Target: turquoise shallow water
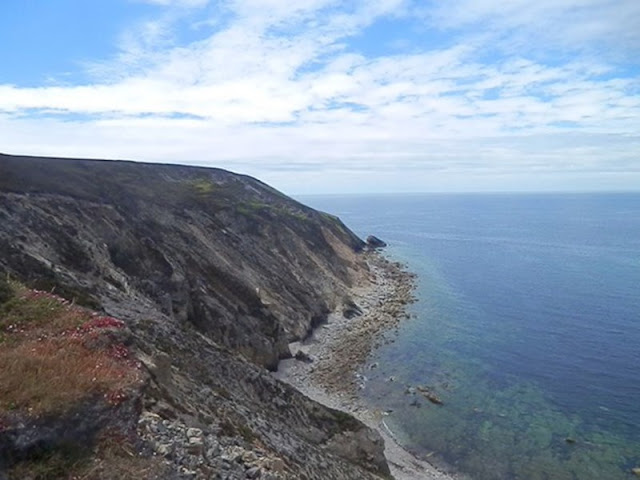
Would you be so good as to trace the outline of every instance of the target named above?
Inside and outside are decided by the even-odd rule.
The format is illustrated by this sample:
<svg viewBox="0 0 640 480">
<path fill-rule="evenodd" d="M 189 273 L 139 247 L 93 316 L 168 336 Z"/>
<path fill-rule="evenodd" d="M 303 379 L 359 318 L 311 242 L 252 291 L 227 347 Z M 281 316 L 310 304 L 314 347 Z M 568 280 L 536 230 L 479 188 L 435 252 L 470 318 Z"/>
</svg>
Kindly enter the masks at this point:
<svg viewBox="0 0 640 480">
<path fill-rule="evenodd" d="M 393 411 L 387 418 L 388 425 L 410 448 L 447 464 L 477 480 L 510 479 L 634 479 L 630 469 L 640 465 L 640 194 L 540 195 L 439 195 L 302 197 L 302 202 L 336 215 L 362 236 L 373 233 L 390 242 L 389 255 L 405 262 L 419 275 L 418 300 L 411 310 L 416 315 L 391 336 L 396 341 L 377 350 L 374 356 L 380 367 L 369 371 L 365 399 Z M 406 385 L 430 387 L 445 403 L 437 407 L 420 395 L 405 394 Z"/>
</svg>

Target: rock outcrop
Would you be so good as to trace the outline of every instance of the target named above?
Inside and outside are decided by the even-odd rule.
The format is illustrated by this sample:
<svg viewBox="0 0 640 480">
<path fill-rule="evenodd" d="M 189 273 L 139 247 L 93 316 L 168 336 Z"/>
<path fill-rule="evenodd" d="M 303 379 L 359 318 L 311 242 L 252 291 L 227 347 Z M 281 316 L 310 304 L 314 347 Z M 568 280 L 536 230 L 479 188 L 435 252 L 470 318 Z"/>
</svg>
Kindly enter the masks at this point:
<svg viewBox="0 0 640 480">
<path fill-rule="evenodd" d="M 107 161 L 74 160 L 0 155 L 0 272 L 30 287 L 52 292 L 71 301 L 123 321 L 131 336 L 130 347 L 142 364 L 147 380 L 135 398 L 131 398 L 123 423 L 133 421 L 138 429 L 130 447 L 153 461 L 154 478 L 331 478 L 358 479 L 388 477 L 381 438 L 353 417 L 317 404 L 269 374 L 281 358 L 290 356 L 288 342 L 305 338 L 333 310 L 350 307 L 349 288 L 366 276 L 366 266 L 357 253 L 366 245 L 334 217 L 305 207 L 255 179 L 217 169 Z M 0 445 L 15 433 L 17 427 L 0 411 Z M 39 461 L 35 458 L 22 458 L 17 464 L 4 466 L 25 473 L 19 462 Z M 79 408 L 88 408 L 85 403 L 71 405 L 59 419 Z"/>
<path fill-rule="evenodd" d="M 366 244 L 369 249 L 376 249 L 383 248 L 387 246 L 387 243 L 382 240 L 379 238 L 373 235 L 369 235 L 366 240 Z"/>
</svg>

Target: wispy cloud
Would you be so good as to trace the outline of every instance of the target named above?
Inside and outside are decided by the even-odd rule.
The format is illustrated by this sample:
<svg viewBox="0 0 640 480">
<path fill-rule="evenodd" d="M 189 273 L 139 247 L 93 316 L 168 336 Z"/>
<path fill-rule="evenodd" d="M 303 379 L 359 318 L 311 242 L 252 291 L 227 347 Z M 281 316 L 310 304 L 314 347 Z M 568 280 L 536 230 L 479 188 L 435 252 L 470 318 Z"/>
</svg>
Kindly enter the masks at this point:
<svg viewBox="0 0 640 480">
<path fill-rule="evenodd" d="M 640 52 L 640 31 L 637 27 L 640 21 L 640 3 L 632 0 L 575 0 L 571 1 L 541 0 L 534 2 L 519 0 L 504 2 L 496 0 L 459 0 L 455 2 L 430 2 L 418 9 L 432 25 L 436 25 L 440 28 L 478 32 L 500 41 L 492 46 L 509 51 L 523 50 L 554 58 L 560 53 L 587 51 L 609 54 L 611 58 L 633 60 L 633 56 Z"/>
<path fill-rule="evenodd" d="M 355 0 L 349 3 L 332 0 L 230 0 L 216 3 L 203 0 L 145 0 L 162 6 L 156 19 L 146 20 L 120 36 L 118 56 L 91 64 L 95 82 L 80 85 L 30 88 L 0 83 L 0 141 L 6 150 L 31 153 L 133 158 L 227 166 L 270 178 L 286 189 L 295 189 L 299 178 L 324 178 L 317 189 L 327 189 L 338 172 L 351 189 L 377 185 L 378 172 L 393 172 L 388 189 L 433 188 L 433 175 L 467 189 L 461 178 L 468 175 L 495 188 L 500 177 L 528 189 L 526 179 L 554 172 L 561 174 L 628 173 L 640 181 L 640 70 L 631 58 L 640 51 L 640 4 L 634 0 L 514 1 L 464 0 L 416 5 L 406 0 Z M 376 27 L 395 21 L 391 37 L 407 49 L 384 53 L 376 44 Z M 197 29 L 185 39 L 184 29 Z"/>
</svg>

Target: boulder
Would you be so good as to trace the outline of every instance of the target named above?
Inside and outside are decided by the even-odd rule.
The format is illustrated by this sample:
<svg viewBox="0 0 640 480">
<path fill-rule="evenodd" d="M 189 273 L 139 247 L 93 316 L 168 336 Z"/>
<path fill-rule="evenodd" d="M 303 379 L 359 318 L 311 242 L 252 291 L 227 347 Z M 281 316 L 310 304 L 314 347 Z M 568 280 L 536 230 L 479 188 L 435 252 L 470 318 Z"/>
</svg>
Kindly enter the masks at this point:
<svg viewBox="0 0 640 480">
<path fill-rule="evenodd" d="M 343 317 L 347 319 L 351 319 L 358 316 L 361 316 L 363 313 L 362 309 L 354 302 L 351 299 L 345 302 L 343 309 Z"/>
<path fill-rule="evenodd" d="M 369 235 L 366 239 L 366 243 L 369 248 L 371 249 L 375 249 L 382 248 L 387 246 L 387 243 L 377 237 L 373 235 Z"/>
<path fill-rule="evenodd" d="M 305 352 L 301 350 L 298 350 L 294 357 L 296 360 L 301 361 L 307 363 L 312 363 L 313 359 Z"/>
</svg>

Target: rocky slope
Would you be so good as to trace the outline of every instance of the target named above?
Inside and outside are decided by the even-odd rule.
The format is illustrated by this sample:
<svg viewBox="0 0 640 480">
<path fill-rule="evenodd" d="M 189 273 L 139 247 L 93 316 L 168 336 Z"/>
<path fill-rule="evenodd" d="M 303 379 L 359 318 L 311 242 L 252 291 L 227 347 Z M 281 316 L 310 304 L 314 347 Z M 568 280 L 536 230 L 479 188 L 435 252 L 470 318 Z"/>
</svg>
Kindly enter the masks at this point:
<svg viewBox="0 0 640 480">
<path fill-rule="evenodd" d="M 141 383 L 113 405 L 88 390 L 86 396 L 54 412 L 37 414 L 16 404 L 3 412 L 0 396 L 0 478 L 44 478 L 35 466 L 48 463 L 73 448 L 74 430 L 89 454 L 72 464 L 80 470 L 76 478 L 129 478 L 133 473 L 140 478 L 376 478 L 389 476 L 380 436 L 349 416 L 319 405 L 268 374 L 289 354 L 288 343 L 305 337 L 332 311 L 350 303 L 349 289 L 366 276 L 366 265 L 358 254 L 364 244 L 336 218 L 305 207 L 255 179 L 216 169 L 120 162 L 0 156 L 0 275 L 60 296 L 123 322 L 118 339 L 140 361 Z M 0 310 L 0 350 L 13 349 L 7 320 L 10 310 L 6 303 Z M 105 415 L 119 408 L 115 434 L 104 421 Z M 126 440 L 126 450 L 109 448 L 109 436 Z M 41 432 L 67 431 L 64 437 Z M 143 463 L 128 466 L 134 457 Z"/>
</svg>

